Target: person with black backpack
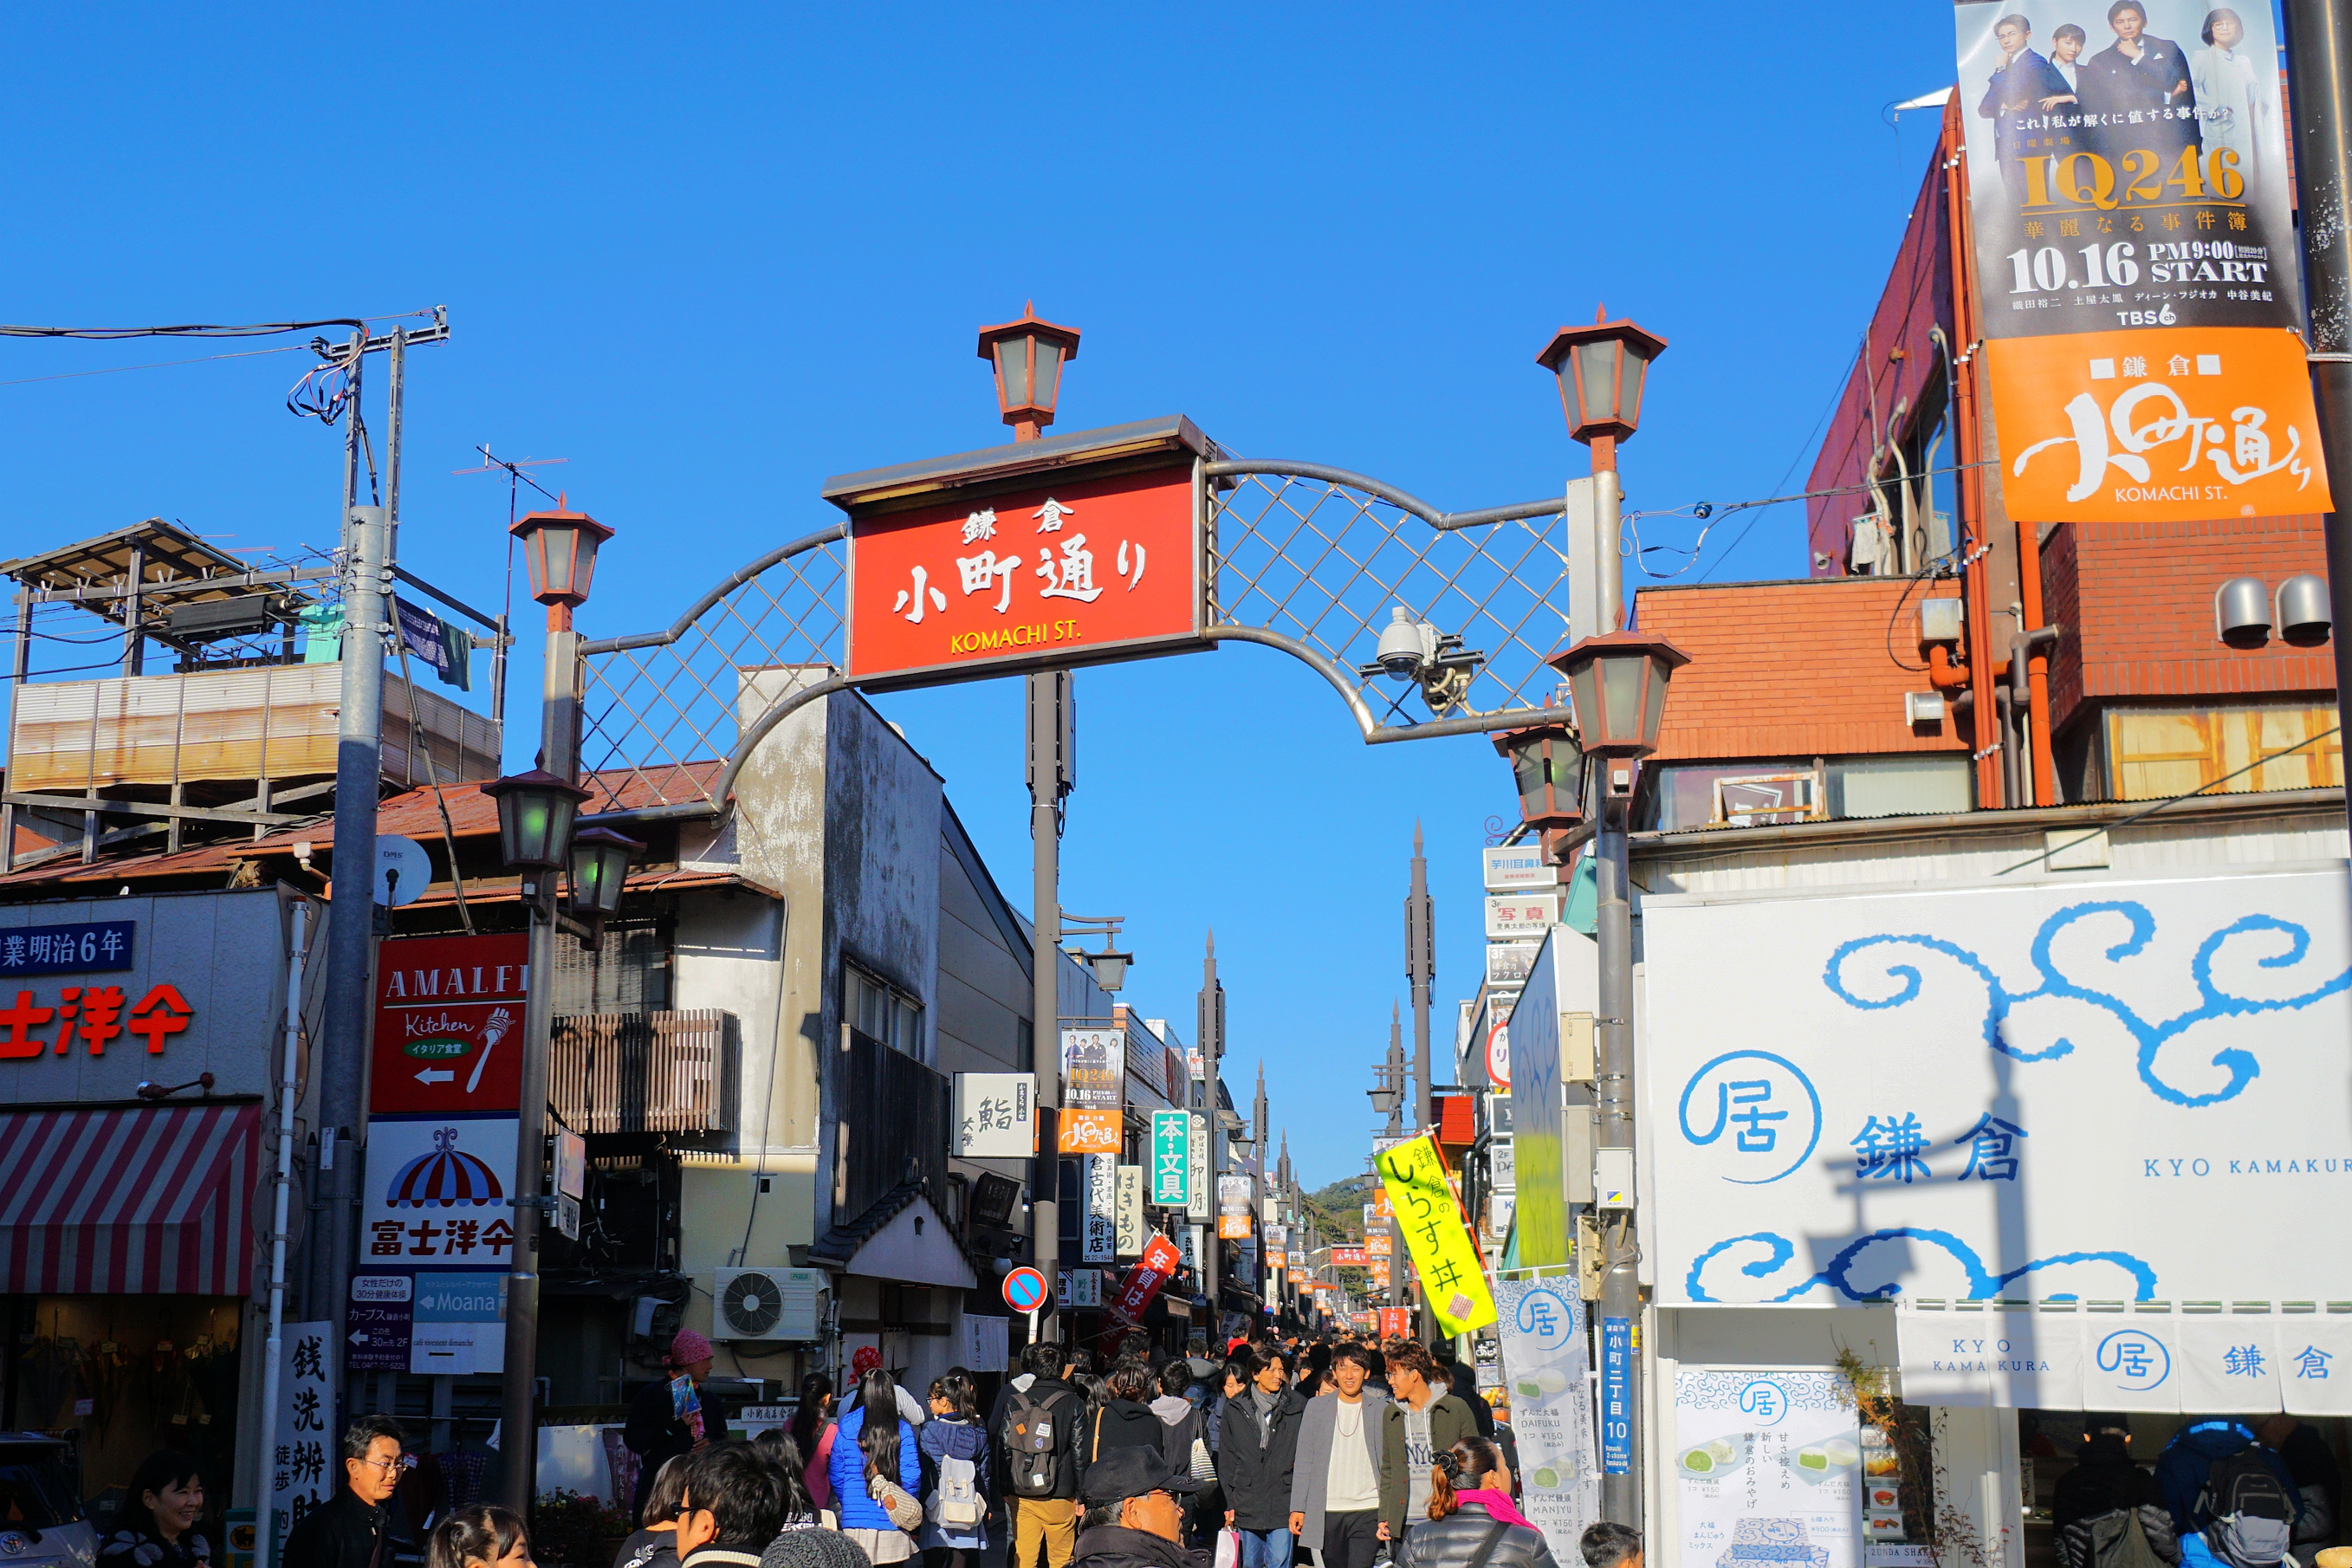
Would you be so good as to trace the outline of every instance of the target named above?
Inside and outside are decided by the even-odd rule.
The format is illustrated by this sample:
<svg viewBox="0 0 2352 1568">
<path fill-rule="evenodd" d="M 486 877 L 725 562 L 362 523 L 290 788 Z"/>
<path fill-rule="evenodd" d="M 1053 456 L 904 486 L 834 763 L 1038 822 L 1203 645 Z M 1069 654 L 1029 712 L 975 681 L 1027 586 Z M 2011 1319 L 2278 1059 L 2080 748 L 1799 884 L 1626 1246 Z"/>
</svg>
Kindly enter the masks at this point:
<svg viewBox="0 0 2352 1568">
<path fill-rule="evenodd" d="M 2287 1552 L 2300 1508 L 2296 1489 L 2279 1457 L 2262 1446 L 2249 1427 L 2235 1420 L 2219 1418 L 2192 1423 L 2177 1433 L 2156 1462 L 2156 1477 L 2181 1542 L 2184 1558 L 2193 1563 L 2208 1555 L 2224 1568 L 2275 1568 Z"/>
<path fill-rule="evenodd" d="M 1068 1369 L 1064 1348 L 1048 1341 L 1027 1345 L 1021 1353 L 1022 1373 L 1007 1382 L 992 1414 L 991 1432 L 999 1459 L 993 1474 L 1001 1479 L 1003 1505 L 1012 1530 L 1007 1568 L 1066 1568 L 1075 1551 L 1082 1465 L 1077 1441 L 1087 1403 L 1079 1389 L 1065 1379 Z"/>
<path fill-rule="evenodd" d="M 2062 1568 L 2158 1568 L 2179 1561 L 2180 1548 L 2156 1478 L 2130 1459 L 2128 1421 L 2124 1415 L 2094 1414 L 2084 1417 L 2085 1443 L 2074 1467 L 2056 1482 L 2053 1513 L 2056 1550 Z"/>
</svg>

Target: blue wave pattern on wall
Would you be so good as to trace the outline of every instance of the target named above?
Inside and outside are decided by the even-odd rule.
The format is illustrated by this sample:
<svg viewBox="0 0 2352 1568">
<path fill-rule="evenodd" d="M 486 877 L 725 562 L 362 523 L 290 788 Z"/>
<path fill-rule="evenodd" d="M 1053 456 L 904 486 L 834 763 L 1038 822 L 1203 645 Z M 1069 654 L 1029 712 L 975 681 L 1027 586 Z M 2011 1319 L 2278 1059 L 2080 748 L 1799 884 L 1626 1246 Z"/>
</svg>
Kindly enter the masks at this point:
<svg viewBox="0 0 2352 1568">
<path fill-rule="evenodd" d="M 2305 927 L 2267 915 L 2248 914 L 2210 933 L 2199 946 L 2189 966 L 2200 1004 L 2169 1019 L 2151 1022 L 2121 997 L 2067 977 L 2052 953 L 2053 943 L 2070 925 L 2095 916 L 2120 916 L 2126 933 L 2105 951 L 2106 962 L 2116 963 L 2142 953 L 2156 931 L 2157 921 L 2145 905 L 2130 900 L 2093 900 L 2072 905 L 2053 914 L 2037 931 L 2029 952 L 2040 984 L 2013 993 L 1981 957 L 1955 942 L 1923 933 L 1878 935 L 1851 941 L 1838 947 L 1825 964 L 1823 982 L 1840 999 L 1858 1009 L 1875 1011 L 1900 1007 L 1920 997 L 1925 984 L 1916 963 L 1886 961 L 1874 976 L 1901 982 L 1891 994 L 1876 997 L 1858 994 L 1845 984 L 1848 963 L 1874 948 L 1916 948 L 1945 955 L 1982 982 L 1988 994 L 1982 1032 L 1989 1047 L 2026 1063 L 2065 1056 L 2076 1047 L 2063 1036 L 2040 1050 L 2019 1049 L 2003 1039 L 2002 1026 L 2017 1005 L 2045 998 L 2071 999 L 2099 1008 L 2116 1019 L 2137 1043 L 2137 1074 L 2153 1093 L 2168 1102 L 2194 1109 L 2236 1097 L 2262 1070 L 2252 1053 L 2230 1046 L 2216 1052 L 2210 1062 L 2229 1074 L 2225 1086 L 2203 1094 L 2166 1082 L 2156 1068 L 2161 1047 L 2194 1026 L 2215 1019 L 2297 1010 L 2352 987 L 2352 967 L 2301 994 L 2280 998 L 2244 997 L 2224 990 L 2212 973 L 2215 958 L 2232 939 L 2264 933 L 2284 938 L 2284 949 L 2255 960 L 2263 970 L 2291 970 L 2308 957 L 2312 941 Z"/>
<path fill-rule="evenodd" d="M 1862 1302 L 1888 1300 L 1900 1294 L 1901 1285 L 1892 1282 L 1857 1290 L 1848 1277 L 1864 1252 L 1876 1243 L 1899 1240 L 1923 1242 L 1940 1248 L 1961 1265 L 1969 1278 L 1969 1300 L 1990 1300 L 2013 1281 L 2049 1268 L 2084 1263 L 2110 1264 L 2131 1277 L 2135 1300 L 2155 1300 L 2158 1275 L 2149 1265 L 2130 1254 L 2118 1251 L 2069 1252 L 2033 1261 L 2000 1274 L 1990 1271 L 1972 1247 L 1948 1231 L 1922 1227 L 1896 1227 L 1871 1232 L 1844 1245 L 1820 1270 L 1765 1300 L 1771 1304 L 1790 1301 L 1819 1287 L 1828 1286 L 1848 1300 Z M 1685 1280 L 1688 1300 L 1698 1303 L 1723 1300 L 1706 1289 L 1702 1278 L 1708 1264 L 1732 1247 L 1753 1242 L 1768 1248 L 1763 1257 L 1738 1265 L 1738 1272 L 1759 1281 L 1782 1271 L 1795 1257 L 1794 1243 L 1774 1232 L 1765 1231 L 1727 1238 L 1706 1249 L 1694 1260 Z"/>
</svg>

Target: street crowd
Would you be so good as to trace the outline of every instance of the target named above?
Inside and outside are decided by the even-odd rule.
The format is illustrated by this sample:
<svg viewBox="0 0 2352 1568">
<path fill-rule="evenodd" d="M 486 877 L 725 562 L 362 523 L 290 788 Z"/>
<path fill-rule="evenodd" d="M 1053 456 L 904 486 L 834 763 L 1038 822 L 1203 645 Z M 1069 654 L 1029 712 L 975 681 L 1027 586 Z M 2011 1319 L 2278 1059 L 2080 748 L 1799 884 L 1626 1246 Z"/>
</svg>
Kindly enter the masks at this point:
<svg viewBox="0 0 2352 1568">
<path fill-rule="evenodd" d="M 633 1408 L 624 1440 L 643 1460 L 631 1504 L 635 1525 L 611 1568 L 884 1568 L 921 1557 L 920 1568 L 976 1568 L 993 1542 L 1011 1568 L 1560 1568 L 1517 1503 L 1516 1450 L 1465 1367 L 1412 1342 L 1234 1340 L 1220 1355 L 1119 1356 L 1102 1368 L 1089 1351 L 1032 1343 L 983 1415 L 974 1374 L 951 1369 L 916 1395 L 861 1349 L 843 1398 L 824 1373 L 806 1378 L 793 1420 L 745 1441 L 714 1440 L 679 1412 L 673 1390 L 698 1384 L 711 1366 L 709 1342 L 688 1330 L 671 1344 L 672 1380 L 653 1384 Z M 402 1426 L 388 1415 L 352 1420 L 339 1443 L 344 1483 L 289 1534 L 283 1568 L 395 1568 L 416 1553 L 392 1500 L 409 1462 Z M 100 1568 L 210 1568 L 212 1550 L 194 1527 L 205 1502 L 194 1463 L 166 1452 L 142 1467 Z M 424 1568 L 534 1568 L 528 1525 L 506 1508 L 460 1508 L 432 1523 Z M 1642 1568 L 1642 1539 L 1631 1529 L 1603 1522 L 1584 1532 L 1580 1568 Z"/>
</svg>

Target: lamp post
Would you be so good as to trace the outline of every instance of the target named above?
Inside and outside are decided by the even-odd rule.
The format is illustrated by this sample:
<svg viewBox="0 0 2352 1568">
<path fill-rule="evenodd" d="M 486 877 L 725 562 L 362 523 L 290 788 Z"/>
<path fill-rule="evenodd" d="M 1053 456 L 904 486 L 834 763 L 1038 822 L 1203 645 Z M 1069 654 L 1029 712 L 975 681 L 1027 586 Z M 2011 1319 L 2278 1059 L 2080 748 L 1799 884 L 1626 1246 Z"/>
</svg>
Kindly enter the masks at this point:
<svg viewBox="0 0 2352 1568">
<path fill-rule="evenodd" d="M 1058 976 L 1058 840 L 1062 826 L 1062 801 L 1074 786 L 1075 729 L 1072 679 L 1068 671 L 1045 671 L 1026 676 L 1026 771 L 1032 798 L 1033 873 L 1033 1068 L 1035 1072 L 1039 1147 L 1031 1182 L 1032 1261 L 1057 1295 L 1059 1276 L 1058 1112 L 1061 1106 Z M 1079 332 L 1035 318 L 1032 301 L 1018 321 L 983 328 L 978 333 L 978 354 L 993 367 L 1002 419 L 1013 426 L 1015 442 L 1035 441 L 1055 417 L 1062 367 L 1076 354 Z M 1054 1338 L 1061 1337 L 1059 1315 L 1047 1316 Z"/>
<path fill-rule="evenodd" d="M 1399 1014 L 1392 1002 L 1391 1031 L 1388 1052 L 1381 1065 L 1375 1069 L 1375 1088 L 1368 1091 L 1374 1111 L 1388 1118 L 1384 1136 L 1391 1142 L 1402 1140 L 1407 1073 Z M 1390 1222 L 1391 1249 L 1386 1304 L 1392 1307 L 1403 1304 L 1403 1276 L 1406 1258 L 1402 1241 L 1401 1223 L 1392 1211 Z M 1375 1190 L 1381 1184 L 1376 1159 L 1372 1167 Z"/>
<path fill-rule="evenodd" d="M 509 1508 L 527 1511 L 536 1487 L 536 1358 L 540 1290 L 538 1266 L 541 1214 L 551 1201 L 541 1191 L 557 914 L 556 873 L 569 871 L 572 907 L 595 928 L 618 910 L 629 857 L 642 847 L 603 828 L 573 833 L 578 809 L 591 795 L 576 783 L 580 711 L 578 641 L 572 613 L 588 597 L 598 549 L 614 531 L 583 514 L 568 510 L 560 498 L 557 510 L 528 514 L 511 526 L 529 569 L 532 597 L 547 608 L 540 766 L 483 787 L 498 805 L 502 860 L 521 874 L 521 896 L 530 912 L 529 974 L 522 1052 L 501 1403 L 501 1493 Z"/>
<path fill-rule="evenodd" d="M 1595 1145 L 1598 1189 L 1622 1191 L 1613 1232 L 1603 1223 L 1607 1249 L 1601 1303 L 1605 1330 L 1613 1319 L 1624 1326 L 1618 1335 L 1603 1334 L 1603 1347 L 1627 1346 L 1641 1312 L 1632 1184 L 1633 1032 L 1627 820 L 1635 761 L 1655 751 L 1668 682 L 1688 658 L 1667 643 L 1628 631 L 1587 637 L 1547 660 L 1568 679 L 1586 756 L 1601 759 L 1597 866 L 1599 972 Z M 1626 1397 L 1625 1427 L 1616 1442 L 1603 1421 L 1602 1517 L 1639 1529 L 1643 1521 L 1638 1418 L 1641 1396 L 1638 1359 L 1623 1349 Z"/>
<path fill-rule="evenodd" d="M 1624 612 L 1618 524 L 1622 492 L 1617 478 L 1617 447 L 1638 431 L 1649 366 L 1666 348 L 1665 341 L 1628 320 L 1609 321 L 1603 307 L 1590 326 L 1561 328 L 1537 358 L 1557 379 L 1570 435 L 1591 448 L 1594 494 L 1589 544 L 1581 551 L 1571 538 L 1571 570 L 1597 578 L 1592 590 L 1576 590 L 1571 647 L 1547 660 L 1569 680 L 1575 726 L 1539 724 L 1497 742 L 1512 761 L 1526 819 L 1543 835 L 1548 855 L 1573 847 L 1589 784 L 1595 785 L 1600 1016 L 1596 1020 L 1596 1163 L 1621 1176 L 1625 1201 L 1610 1241 L 1601 1303 L 1604 1324 L 1620 1320 L 1623 1331 L 1603 1335 L 1604 1361 L 1624 1353 L 1625 1423 L 1621 1433 L 1603 1422 L 1602 1517 L 1638 1529 L 1642 1526 L 1639 1359 L 1623 1351 L 1641 1310 L 1632 1191 L 1633 1112 L 1632 945 L 1627 831 L 1635 762 L 1655 749 L 1668 679 L 1686 658 L 1664 642 L 1618 630 Z M 1598 781 L 1586 759 L 1600 759 Z"/>
</svg>

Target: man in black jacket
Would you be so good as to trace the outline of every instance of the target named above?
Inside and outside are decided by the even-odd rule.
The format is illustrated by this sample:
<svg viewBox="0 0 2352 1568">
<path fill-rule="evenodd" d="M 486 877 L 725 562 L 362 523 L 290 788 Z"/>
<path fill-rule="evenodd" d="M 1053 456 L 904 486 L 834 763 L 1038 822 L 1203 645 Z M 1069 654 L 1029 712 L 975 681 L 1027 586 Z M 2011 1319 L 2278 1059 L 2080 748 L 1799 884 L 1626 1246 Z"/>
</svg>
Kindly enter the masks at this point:
<svg viewBox="0 0 2352 1568">
<path fill-rule="evenodd" d="M 992 1413 L 989 1432 L 997 1462 L 992 1474 L 1003 1479 L 1002 1505 L 1011 1528 L 1007 1568 L 1066 1568 L 1075 1549 L 1082 1457 L 1076 1444 L 1085 1412 L 1085 1395 L 1067 1377 L 1064 1347 L 1050 1341 L 1027 1345 L 1021 1353 L 1023 1372 L 1004 1384 Z M 1024 1449 L 1025 1431 L 1043 1424 L 1043 1453 Z"/>
<path fill-rule="evenodd" d="M 2059 1479 L 2054 1489 L 2053 1521 L 2056 1552 L 2063 1568 L 2094 1568 L 2102 1538 L 2111 1542 L 2118 1531 L 2126 1530 L 2135 1512 L 2151 1551 L 2165 1563 L 2177 1562 L 2180 1554 L 2172 1521 L 2155 1477 L 2130 1459 L 2128 1421 L 2124 1415 L 2093 1414 L 2084 1417 L 2085 1444 L 2074 1468 Z"/>
<path fill-rule="evenodd" d="M 377 1414 L 353 1420 L 343 1433 L 340 1448 L 346 1482 L 331 1500 L 294 1525 L 284 1548 L 284 1568 L 390 1568 L 393 1552 L 394 1518 L 386 1506 L 403 1472 L 404 1429 L 392 1417 Z"/>
<path fill-rule="evenodd" d="M 1229 1378 L 1239 1381 L 1240 1389 L 1223 1402 L 1220 1423 L 1221 1442 L 1216 1457 L 1219 1481 L 1224 1492 L 1226 1525 L 1239 1531 L 1243 1568 L 1289 1568 L 1295 1539 L 1288 1529 L 1291 1487 L 1299 1422 L 1306 1402 L 1286 1386 L 1288 1366 L 1286 1352 L 1273 1345 L 1257 1352 L 1244 1345 L 1226 1363 Z"/>
<path fill-rule="evenodd" d="M 1186 1498 L 1199 1488 L 1188 1470 L 1172 1465 L 1157 1444 L 1108 1449 L 1087 1469 L 1084 1495 L 1087 1506 L 1072 1568 L 1207 1568 L 1209 1553 L 1188 1551 L 1181 1544 Z"/>
</svg>

